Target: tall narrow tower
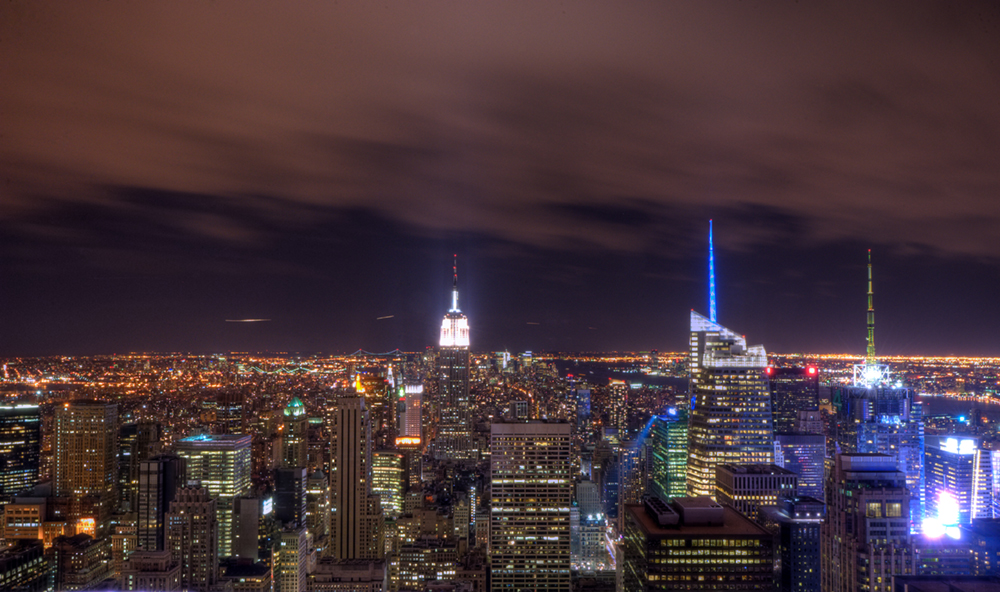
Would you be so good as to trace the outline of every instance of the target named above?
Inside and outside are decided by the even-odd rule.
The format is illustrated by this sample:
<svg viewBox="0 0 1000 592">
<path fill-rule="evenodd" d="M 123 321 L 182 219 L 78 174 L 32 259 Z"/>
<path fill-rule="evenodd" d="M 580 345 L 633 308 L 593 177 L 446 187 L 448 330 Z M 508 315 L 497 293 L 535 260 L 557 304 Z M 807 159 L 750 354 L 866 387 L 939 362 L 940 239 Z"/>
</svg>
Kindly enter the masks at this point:
<svg viewBox="0 0 1000 592">
<path fill-rule="evenodd" d="M 55 475 L 53 491 L 55 496 L 69 498 L 70 505 L 68 518 L 72 525 L 78 527 L 93 524 L 99 537 L 107 534 L 110 527 L 110 519 L 117 496 L 116 462 L 118 409 L 116 404 L 90 400 L 79 400 L 66 403 L 55 411 Z"/>
<path fill-rule="evenodd" d="M 457 256 L 453 272 L 452 307 L 445 315 L 442 323 L 438 358 L 439 392 L 438 403 L 441 417 L 434 448 L 436 456 L 440 458 L 465 459 L 477 457 L 473 447 L 470 402 L 470 343 L 468 319 L 458 307 Z"/>
<path fill-rule="evenodd" d="M 333 459 L 331 475 L 331 554 L 338 559 L 379 559 L 384 553 L 383 518 L 379 498 L 372 493 L 372 438 L 369 414 L 363 397 L 347 397 L 338 400 L 334 417 L 333 436 Z"/>
<path fill-rule="evenodd" d="M 871 255 L 869 250 L 867 272 L 867 338 L 865 362 L 854 366 L 854 380 L 851 386 L 835 385 L 832 390 L 832 397 L 837 413 L 835 428 L 837 447 L 845 454 L 877 453 L 891 455 L 896 461 L 898 469 L 906 475 L 906 485 L 910 492 L 909 505 L 910 528 L 914 532 L 919 532 L 922 526 L 925 508 L 924 430 L 921 403 L 916 399 L 914 391 L 897 382 L 893 384 L 890 380 L 888 366 L 878 363 L 875 353 L 873 293 Z"/>
<path fill-rule="evenodd" d="M 717 322 L 717 311 L 716 288 L 715 274 L 714 255 L 713 232 L 713 223 L 710 219 L 709 238 L 709 305 L 710 319 L 713 323 Z"/>
<path fill-rule="evenodd" d="M 747 346 L 745 337 L 715 322 L 714 258 L 710 225 L 710 306 L 713 318 L 707 318 L 692 310 L 690 320 L 689 390 L 691 397 L 691 409 L 689 417 L 687 481 L 688 496 L 715 495 L 715 469 L 720 464 L 768 464 L 773 462 L 773 427 L 770 394 L 766 376 L 767 356 L 763 345 Z"/>
</svg>

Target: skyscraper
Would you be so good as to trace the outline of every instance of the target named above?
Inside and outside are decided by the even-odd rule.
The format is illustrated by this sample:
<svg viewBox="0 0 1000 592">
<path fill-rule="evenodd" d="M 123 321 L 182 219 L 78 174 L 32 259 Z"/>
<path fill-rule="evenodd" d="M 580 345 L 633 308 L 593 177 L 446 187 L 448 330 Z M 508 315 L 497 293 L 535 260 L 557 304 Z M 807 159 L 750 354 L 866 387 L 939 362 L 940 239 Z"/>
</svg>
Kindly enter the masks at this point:
<svg viewBox="0 0 1000 592">
<path fill-rule="evenodd" d="M 782 499 L 777 506 L 768 506 L 761 508 L 763 519 L 766 524 L 776 535 L 778 565 L 780 569 L 777 579 L 780 583 L 779 589 L 784 592 L 809 592 L 822 590 L 821 566 L 822 562 L 820 529 L 825 516 L 825 505 L 823 501 L 807 496 Z"/>
<path fill-rule="evenodd" d="M 78 400 L 65 403 L 55 410 L 55 473 L 53 493 L 56 497 L 68 498 L 69 504 L 67 519 L 79 529 L 88 530 L 80 524 L 87 523 L 92 524 L 98 537 L 110 533 L 110 520 L 117 498 L 116 452 L 118 431 L 117 421 L 118 413 L 117 405 L 94 400 Z"/>
<path fill-rule="evenodd" d="M 881 454 L 839 454 L 835 460 L 827 522 L 822 525 L 822 568 L 823 590 L 830 592 L 850 592 L 862 590 L 889 592 L 893 575 L 915 574 L 915 559 L 909 525 L 910 493 L 906 485 L 906 474 L 898 470 L 896 456 Z"/>
<path fill-rule="evenodd" d="M 730 506 L 756 522 L 760 522 L 760 507 L 765 506 L 777 505 L 782 499 L 796 497 L 797 475 L 776 465 L 739 465 L 719 464 L 716 469 L 717 481 L 717 491 L 716 498 L 718 502 Z"/>
<path fill-rule="evenodd" d="M 406 480 L 404 454 L 398 451 L 377 451 L 373 453 L 372 476 L 372 490 L 374 494 L 378 495 L 381 501 L 381 506 L 386 517 L 396 518 L 402 513 L 403 493 L 406 487 Z"/>
<path fill-rule="evenodd" d="M 17 404 L 15 405 L 0 405 L 0 504 L 8 501 L 13 495 L 33 486 L 38 479 L 41 441 L 41 419 L 38 405 Z"/>
<path fill-rule="evenodd" d="M 775 464 L 795 473 L 798 477 L 798 495 L 824 500 L 824 463 L 826 443 L 823 434 L 799 433 L 775 433 Z"/>
<path fill-rule="evenodd" d="M 405 413 L 401 437 L 421 438 L 422 431 L 423 386 L 421 383 L 404 385 L 405 405 Z"/>
<path fill-rule="evenodd" d="M 651 456 L 652 464 L 652 473 L 650 477 L 650 492 L 666 501 L 686 495 L 688 430 L 688 413 L 682 409 L 671 408 L 668 413 L 654 418 L 651 432 L 652 438 Z"/>
<path fill-rule="evenodd" d="M 490 522 L 492 591 L 570 591 L 570 509 L 572 493 L 572 482 L 570 476 L 570 424 L 559 422 L 529 421 L 514 423 L 493 423 L 491 429 L 491 493 L 492 497 Z"/>
<path fill-rule="evenodd" d="M 469 347 L 470 343 L 468 319 L 458 308 L 457 267 L 456 262 L 451 307 L 444 317 L 442 324 L 438 355 L 439 393 L 438 402 L 440 416 L 434 452 L 438 457 L 459 459 L 476 458 L 477 454 L 472 448 L 472 422 L 470 404 L 470 360 Z"/>
<path fill-rule="evenodd" d="M 906 484 L 911 494 L 909 515 L 913 532 L 919 532 L 923 521 L 925 504 L 924 449 L 924 431 L 922 405 L 916 399 L 914 391 L 890 380 L 887 366 L 879 364 L 875 355 L 874 330 L 874 318 L 871 259 L 869 250 L 868 271 L 868 306 L 867 349 L 865 362 L 854 366 L 854 380 L 852 386 L 835 386 L 832 390 L 833 403 L 838 413 L 834 429 L 836 442 L 842 453 L 880 453 L 894 455 L 899 468 L 906 476 Z"/>
<path fill-rule="evenodd" d="M 200 592 L 209 592 L 215 586 L 217 578 L 218 551 L 217 534 L 219 529 L 216 500 L 209 497 L 209 492 L 203 487 L 183 487 L 178 490 L 166 516 L 167 528 L 167 545 L 172 557 L 181 564 L 181 577 L 182 589 Z"/>
<path fill-rule="evenodd" d="M 773 436 L 770 394 L 764 371 L 767 365 L 767 357 L 763 345 L 747 347 L 745 338 L 691 310 L 690 371 L 690 386 L 692 397 L 688 437 L 688 492 L 690 496 L 715 495 L 715 467 L 720 464 L 773 464 Z"/>
<path fill-rule="evenodd" d="M 178 488 L 186 484 L 185 460 L 176 455 L 164 454 L 139 462 L 137 501 L 137 549 L 144 551 L 159 551 L 165 549 L 165 541 L 166 525 L 165 516 Z"/>
<path fill-rule="evenodd" d="M 305 526 L 306 518 L 306 507 L 307 477 L 306 469 L 302 467 L 295 468 L 283 468 L 275 470 L 274 509 L 274 517 L 280 527 L 294 529 Z"/>
<path fill-rule="evenodd" d="M 283 411 L 283 419 L 281 439 L 281 468 L 308 468 L 308 419 L 304 405 L 298 397 L 293 397 Z"/>
<path fill-rule="evenodd" d="M 251 435 L 198 435 L 184 438 L 178 441 L 175 447 L 178 455 L 186 460 L 187 479 L 189 483 L 200 483 L 217 502 L 218 524 L 218 557 L 227 557 L 232 555 L 234 505 L 236 498 L 248 495 L 250 491 L 251 479 Z"/>
<path fill-rule="evenodd" d="M 926 491 L 926 518 L 932 520 L 937 520 L 942 526 L 967 525 L 976 517 L 976 508 L 980 505 L 977 498 L 984 489 L 979 482 L 984 473 L 980 468 L 981 462 L 989 462 L 988 451 L 980 450 L 977 439 L 954 437 L 939 437 L 928 440 L 925 451 Z"/>
<path fill-rule="evenodd" d="M 799 411 L 818 411 L 819 399 L 819 373 L 816 367 L 810 366 L 805 368 L 795 367 L 791 368 L 773 367 L 766 368 L 765 372 L 769 380 L 773 410 L 773 423 L 775 432 L 794 432 Z"/>
<path fill-rule="evenodd" d="M 380 559 L 384 554 L 384 525 L 379 497 L 372 492 L 372 444 L 371 425 L 364 399 L 359 397 L 351 397 L 338 400 L 334 415 L 333 438 L 333 458 L 331 478 L 331 554 L 338 559 Z"/>
</svg>

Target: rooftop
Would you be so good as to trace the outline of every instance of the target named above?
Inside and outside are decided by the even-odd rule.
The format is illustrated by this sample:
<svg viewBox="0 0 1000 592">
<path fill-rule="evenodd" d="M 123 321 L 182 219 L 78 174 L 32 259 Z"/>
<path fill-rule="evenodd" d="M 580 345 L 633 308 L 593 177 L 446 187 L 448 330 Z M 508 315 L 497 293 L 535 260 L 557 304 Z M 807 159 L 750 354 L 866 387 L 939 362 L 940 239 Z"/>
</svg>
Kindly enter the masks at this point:
<svg viewBox="0 0 1000 592">
<path fill-rule="evenodd" d="M 694 525 L 661 526 L 649 514 L 641 504 L 627 504 L 625 507 L 637 520 L 644 532 L 653 537 L 680 538 L 694 536 L 723 536 L 766 537 L 772 536 L 767 531 L 731 507 L 723 505 L 723 522 L 722 526 Z M 687 498 L 688 500 L 702 498 Z M 714 504 L 709 498 L 705 499 Z"/>
</svg>

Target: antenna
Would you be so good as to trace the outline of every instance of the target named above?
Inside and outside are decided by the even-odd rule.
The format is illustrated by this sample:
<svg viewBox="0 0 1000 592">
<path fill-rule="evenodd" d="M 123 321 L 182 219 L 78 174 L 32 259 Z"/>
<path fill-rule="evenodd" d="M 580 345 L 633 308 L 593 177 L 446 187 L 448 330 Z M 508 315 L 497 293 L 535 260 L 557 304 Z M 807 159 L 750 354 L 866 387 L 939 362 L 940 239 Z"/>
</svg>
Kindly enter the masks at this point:
<svg viewBox="0 0 1000 592">
<path fill-rule="evenodd" d="M 453 265 L 453 283 L 452 306 L 451 311 L 458 311 L 458 298 L 457 275 L 457 254 L 454 254 Z"/>
<path fill-rule="evenodd" d="M 868 288 L 867 295 L 868 301 L 867 324 L 867 348 L 866 361 L 868 365 L 874 365 L 876 360 L 874 336 L 874 318 L 873 295 L 871 251 L 872 250 L 868 249 Z"/>
<path fill-rule="evenodd" d="M 713 323 L 717 322 L 716 288 L 714 260 L 713 231 L 713 222 L 710 218 L 709 239 L 709 299 L 710 319 Z"/>
</svg>

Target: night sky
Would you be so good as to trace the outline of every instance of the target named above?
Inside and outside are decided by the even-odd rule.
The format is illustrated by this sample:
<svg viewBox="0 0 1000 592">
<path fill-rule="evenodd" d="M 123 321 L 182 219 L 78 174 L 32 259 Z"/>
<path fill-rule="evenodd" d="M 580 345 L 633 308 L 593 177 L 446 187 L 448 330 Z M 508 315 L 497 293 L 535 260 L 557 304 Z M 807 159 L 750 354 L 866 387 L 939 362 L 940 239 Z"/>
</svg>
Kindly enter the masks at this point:
<svg viewBox="0 0 1000 592">
<path fill-rule="evenodd" d="M 721 322 L 774 352 L 864 353 L 866 251 L 874 253 L 878 353 L 1000 355 L 1000 8 L 996 3 L 586 2 L 323 2 L 3 2 L 0 6 L 0 355 L 93 354 L 138 351 L 413 351 L 433 344 L 450 299 L 452 254 L 459 256 L 461 308 L 471 317 L 473 350 L 683 350 L 690 308 L 707 311 L 707 229 L 714 218 Z M 239 318 L 272 319 L 261 323 L 226 323 Z"/>
</svg>

